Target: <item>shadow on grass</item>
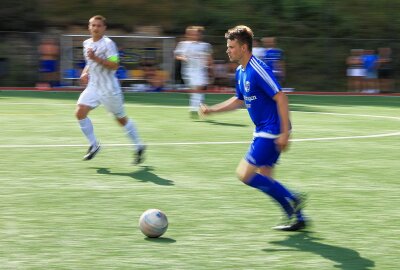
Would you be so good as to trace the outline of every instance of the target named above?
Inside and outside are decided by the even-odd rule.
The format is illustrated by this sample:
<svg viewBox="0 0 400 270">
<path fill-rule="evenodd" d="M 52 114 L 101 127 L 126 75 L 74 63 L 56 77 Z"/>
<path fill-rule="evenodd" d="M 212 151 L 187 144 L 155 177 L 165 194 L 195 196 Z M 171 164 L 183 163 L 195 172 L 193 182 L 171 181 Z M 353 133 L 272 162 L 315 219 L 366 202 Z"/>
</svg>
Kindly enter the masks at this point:
<svg viewBox="0 0 400 270">
<path fill-rule="evenodd" d="M 321 242 L 322 238 L 313 237 L 310 232 L 303 232 L 295 234 L 289 236 L 285 239 L 280 241 L 270 241 L 271 244 L 287 247 L 289 249 L 263 249 L 263 251 L 269 252 L 292 251 L 298 251 L 314 253 L 335 263 L 335 268 L 345 270 L 367 270 L 371 269 L 375 266 L 375 262 L 366 258 L 361 257 L 357 251 L 348 248 L 326 244 Z"/>
<path fill-rule="evenodd" d="M 144 240 L 151 242 L 166 244 L 171 244 L 176 242 L 177 241 L 171 238 L 162 237 L 154 238 L 145 237 Z"/>
<path fill-rule="evenodd" d="M 103 174 L 121 176 L 131 177 L 132 178 L 138 180 L 142 182 L 151 182 L 155 184 L 160 185 L 170 186 L 174 185 L 173 181 L 163 178 L 160 177 L 151 171 L 154 171 L 153 167 L 149 166 L 141 166 L 140 169 L 130 173 L 123 173 L 111 172 L 110 169 L 106 168 L 95 168 L 99 174 Z"/>
<path fill-rule="evenodd" d="M 227 123 L 215 121 L 216 120 L 205 119 L 207 120 L 200 120 L 203 122 L 215 125 L 225 126 L 238 127 L 246 127 L 249 125 L 243 124 Z"/>
</svg>

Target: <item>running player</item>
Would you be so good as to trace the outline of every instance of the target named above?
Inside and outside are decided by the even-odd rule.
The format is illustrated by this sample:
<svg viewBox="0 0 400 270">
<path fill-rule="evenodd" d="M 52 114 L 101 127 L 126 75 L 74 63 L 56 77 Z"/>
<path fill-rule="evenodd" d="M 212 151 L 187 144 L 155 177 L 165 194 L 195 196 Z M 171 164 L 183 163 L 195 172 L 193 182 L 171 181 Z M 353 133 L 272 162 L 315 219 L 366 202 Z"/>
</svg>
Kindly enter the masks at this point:
<svg viewBox="0 0 400 270">
<path fill-rule="evenodd" d="M 119 66 L 119 59 L 117 47 L 113 41 L 105 35 L 106 25 L 106 20 L 103 16 L 97 15 L 90 18 L 88 27 L 91 37 L 83 42 L 83 51 L 86 62 L 86 65 L 82 72 L 80 79 L 83 84 L 87 84 L 86 88 L 81 94 L 77 102 L 77 107 L 75 113 L 82 131 L 90 143 L 90 146 L 83 160 L 91 160 L 98 152 L 101 146 L 94 133 L 94 129 L 91 121 L 88 117 L 89 112 L 102 103 L 108 111 L 113 114 L 118 123 L 125 128 L 127 134 L 135 145 L 135 153 L 134 164 L 142 163 L 145 146 L 140 139 L 137 130 L 133 121 L 128 118 L 125 112 L 123 102 L 123 94 L 115 74 Z"/>
<path fill-rule="evenodd" d="M 190 95 L 190 111 L 192 117 L 198 117 L 197 112 L 201 103 L 204 101 L 204 92 L 209 84 L 209 74 L 212 69 L 213 63 L 211 44 L 201 41 L 204 28 L 200 26 L 190 26 L 186 28 L 186 40 L 179 42 L 174 52 L 175 54 L 175 58 L 182 63 L 181 73 L 185 84 L 189 87 L 192 92 Z"/>
<path fill-rule="evenodd" d="M 275 199 L 282 207 L 286 214 L 288 219 L 283 225 L 278 225 L 273 229 L 288 231 L 297 231 L 306 228 L 306 221 L 303 215 L 304 198 L 290 191 L 278 181 L 272 178 L 273 169 L 280 155 L 288 146 L 291 127 L 289 116 L 287 96 L 281 90 L 270 68 L 263 62 L 252 55 L 252 46 L 253 32 L 249 27 L 241 25 L 230 29 L 225 35 L 227 42 L 227 53 L 231 61 L 239 62 L 239 66 L 236 71 L 236 95 L 221 103 L 212 106 L 202 105 L 198 113 L 203 115 L 234 110 L 245 104 L 252 120 L 255 125 L 254 138 L 246 155 L 238 165 L 237 172 L 239 179 L 249 186 L 256 188 Z"/>
</svg>

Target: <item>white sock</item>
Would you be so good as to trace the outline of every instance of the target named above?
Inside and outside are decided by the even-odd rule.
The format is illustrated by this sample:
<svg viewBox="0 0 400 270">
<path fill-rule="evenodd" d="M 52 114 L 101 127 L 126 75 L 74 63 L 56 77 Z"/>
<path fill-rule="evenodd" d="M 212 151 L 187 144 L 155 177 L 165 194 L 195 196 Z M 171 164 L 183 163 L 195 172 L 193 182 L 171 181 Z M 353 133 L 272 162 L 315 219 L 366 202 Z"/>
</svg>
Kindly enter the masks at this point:
<svg viewBox="0 0 400 270">
<path fill-rule="evenodd" d="M 97 140 L 95 136 L 94 131 L 93 125 L 90 119 L 87 116 L 87 118 L 80 120 L 79 119 L 79 124 L 82 131 L 88 140 L 90 145 L 95 145 L 97 142 Z"/>
<path fill-rule="evenodd" d="M 128 119 L 127 123 L 124 127 L 128 136 L 132 140 L 135 145 L 136 150 L 138 150 L 143 144 L 138 134 L 136 127 L 134 123 L 131 119 Z"/>
<path fill-rule="evenodd" d="M 199 108 L 201 103 L 203 103 L 204 99 L 204 94 L 198 93 L 192 93 L 190 97 L 190 110 L 193 111 L 198 111 Z"/>
<path fill-rule="evenodd" d="M 196 95 L 197 94 L 194 93 L 190 94 L 190 101 L 189 105 L 190 107 L 190 111 L 197 111 L 196 100 Z"/>
</svg>

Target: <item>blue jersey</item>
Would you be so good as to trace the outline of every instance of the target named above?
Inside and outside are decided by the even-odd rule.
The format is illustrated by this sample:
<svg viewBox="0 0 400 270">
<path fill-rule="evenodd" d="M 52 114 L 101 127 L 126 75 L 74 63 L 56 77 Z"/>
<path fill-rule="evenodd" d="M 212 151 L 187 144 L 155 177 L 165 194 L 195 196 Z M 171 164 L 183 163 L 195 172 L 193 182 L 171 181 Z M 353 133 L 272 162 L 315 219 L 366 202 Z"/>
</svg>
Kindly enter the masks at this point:
<svg viewBox="0 0 400 270">
<path fill-rule="evenodd" d="M 280 85 L 276 80 L 271 69 L 262 61 L 252 55 L 245 69 L 239 66 L 236 71 L 236 95 L 238 99 L 245 101 L 246 107 L 252 120 L 256 127 L 254 137 L 268 137 L 275 136 L 280 134 L 280 120 L 277 108 L 277 104 L 273 98 L 281 89 Z"/>
<path fill-rule="evenodd" d="M 283 60 L 283 52 L 281 49 L 277 48 L 267 48 L 264 57 L 264 62 L 275 72 L 280 70 L 280 67 L 278 66 L 278 62 L 282 60 Z"/>
</svg>

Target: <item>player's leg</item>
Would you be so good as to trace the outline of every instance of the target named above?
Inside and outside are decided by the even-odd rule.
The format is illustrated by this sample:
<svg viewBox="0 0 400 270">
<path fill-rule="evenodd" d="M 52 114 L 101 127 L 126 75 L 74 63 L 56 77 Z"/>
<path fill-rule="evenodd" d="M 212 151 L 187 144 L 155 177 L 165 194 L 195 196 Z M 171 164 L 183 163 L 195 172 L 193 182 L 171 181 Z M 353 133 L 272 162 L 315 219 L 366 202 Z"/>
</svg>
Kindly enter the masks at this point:
<svg viewBox="0 0 400 270">
<path fill-rule="evenodd" d="M 198 116 L 198 111 L 200 106 L 204 101 L 204 95 L 203 91 L 206 89 L 207 81 L 205 76 L 201 73 L 192 74 L 192 76 L 189 80 L 190 90 L 194 92 L 190 94 L 190 100 L 189 105 L 190 109 L 190 114 L 192 118 L 197 118 Z"/>
<path fill-rule="evenodd" d="M 294 213 L 294 209 L 292 205 L 288 199 L 281 193 L 276 191 L 276 181 L 271 178 L 266 176 L 259 173 L 257 166 L 250 163 L 245 159 L 242 159 L 237 169 L 237 174 L 239 178 L 243 183 L 259 190 L 273 198 L 282 208 L 286 214 L 287 218 L 291 218 Z"/>
<path fill-rule="evenodd" d="M 86 160 L 90 160 L 95 157 L 95 156 L 99 151 L 101 147 L 99 142 L 96 137 L 94 132 L 94 128 L 92 122 L 88 116 L 89 112 L 98 105 L 98 101 L 96 101 L 96 95 L 90 91 L 86 90 L 83 91 L 78 100 L 75 115 L 78 121 L 81 130 L 89 142 L 89 146 L 88 150 L 83 159 Z"/>
<path fill-rule="evenodd" d="M 275 144 L 274 139 L 259 138 L 255 138 L 245 158 L 239 163 L 238 172 L 239 178 L 248 185 L 258 189 L 272 197 L 276 201 L 279 203 L 289 219 L 296 216 L 296 221 L 285 228 L 278 228 L 285 230 L 298 230 L 305 227 L 305 223 L 301 208 L 304 205 L 301 198 L 293 193 L 278 181 L 272 178 L 273 168 L 279 157 L 280 153 L 277 149 Z"/>
<path fill-rule="evenodd" d="M 117 121 L 121 124 L 119 125 L 123 126 L 126 131 L 126 133 L 130 139 L 131 139 L 134 144 L 135 148 L 135 153 L 134 164 L 139 164 L 143 162 L 144 158 L 144 153 L 146 149 L 145 145 L 140 138 L 139 134 L 137 130 L 136 125 L 131 119 L 126 116 L 121 118 L 117 118 Z"/>
<path fill-rule="evenodd" d="M 119 124 L 124 127 L 127 135 L 131 140 L 135 148 L 135 158 L 134 163 L 137 164 L 142 163 L 144 158 L 144 154 L 146 147 L 142 141 L 139 135 L 136 125 L 133 120 L 129 118 L 126 114 L 123 103 L 123 97 L 121 92 L 120 94 L 116 95 L 109 96 L 101 101 L 108 111 L 112 113 Z"/>
</svg>

